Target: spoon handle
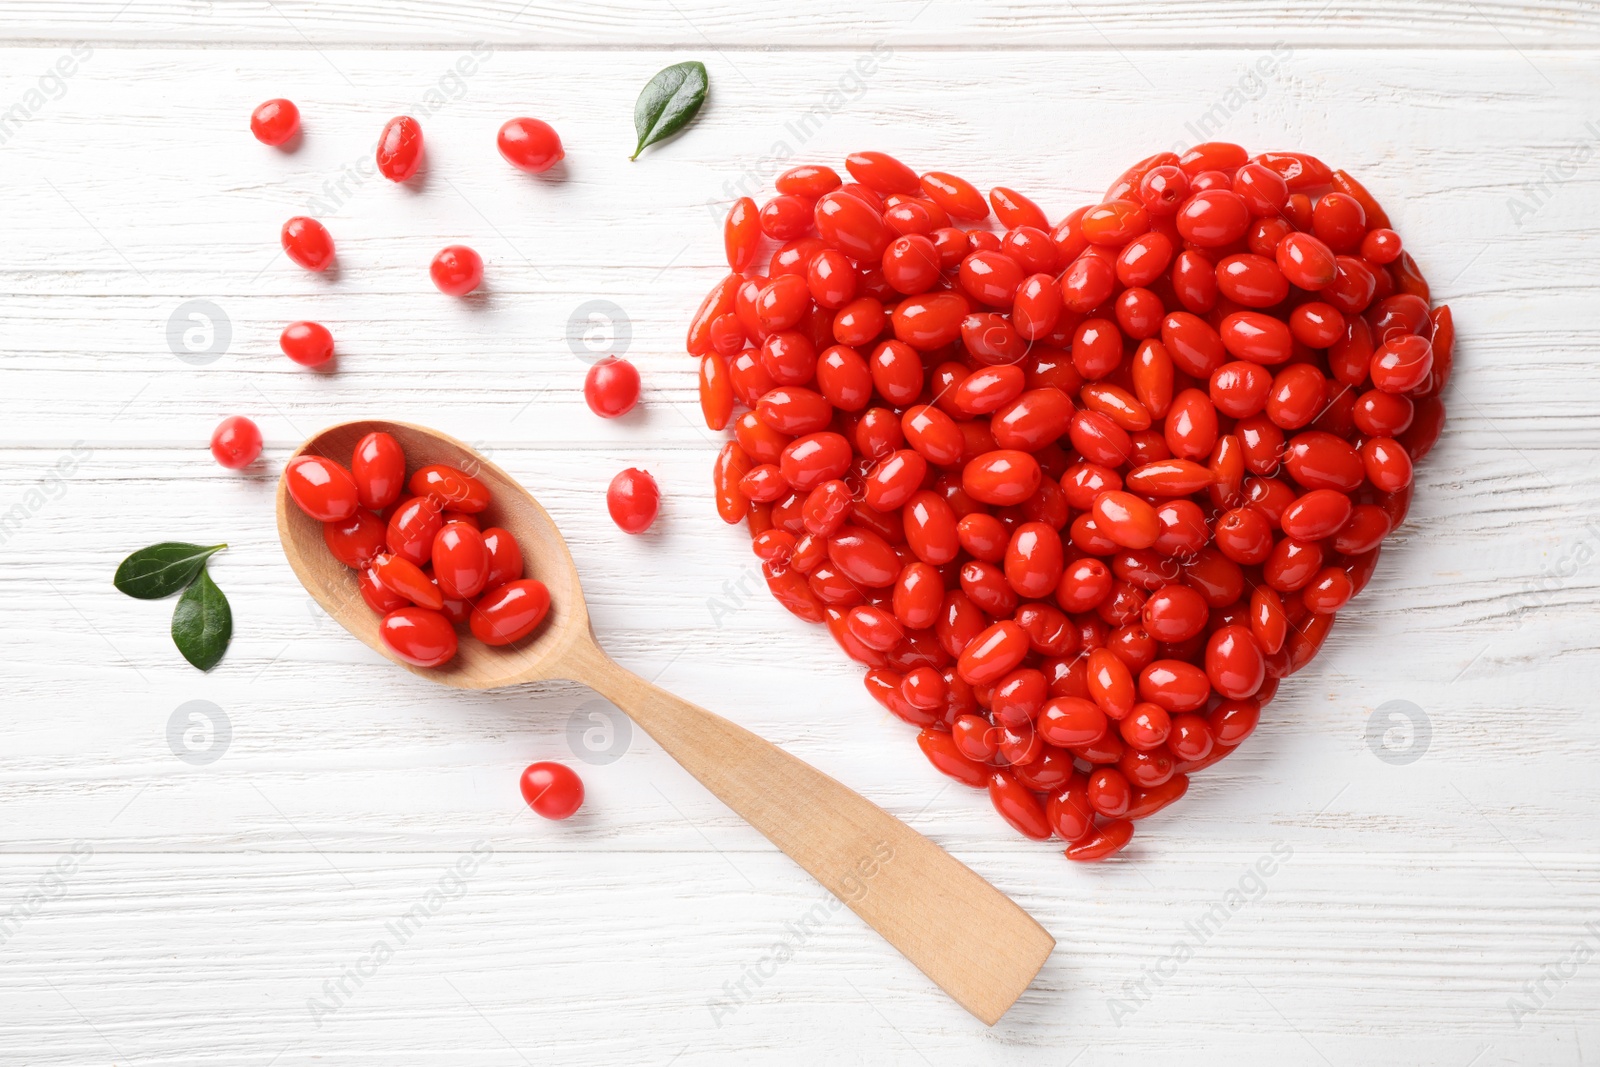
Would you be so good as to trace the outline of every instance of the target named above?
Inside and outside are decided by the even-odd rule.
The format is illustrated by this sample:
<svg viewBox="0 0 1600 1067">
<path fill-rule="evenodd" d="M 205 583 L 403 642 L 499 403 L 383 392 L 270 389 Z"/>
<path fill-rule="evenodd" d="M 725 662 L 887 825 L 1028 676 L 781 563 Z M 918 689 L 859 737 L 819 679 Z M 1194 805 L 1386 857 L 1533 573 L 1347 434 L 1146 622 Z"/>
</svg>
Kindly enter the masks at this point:
<svg viewBox="0 0 1600 1067">
<path fill-rule="evenodd" d="M 576 654 L 572 674 L 624 710 L 694 777 L 832 892 L 973 1015 L 992 1026 L 1028 986 L 1056 944 L 1050 934 L 1021 907 L 937 845 L 847 787 L 742 727 L 666 692 L 615 664 L 596 646 Z"/>
</svg>

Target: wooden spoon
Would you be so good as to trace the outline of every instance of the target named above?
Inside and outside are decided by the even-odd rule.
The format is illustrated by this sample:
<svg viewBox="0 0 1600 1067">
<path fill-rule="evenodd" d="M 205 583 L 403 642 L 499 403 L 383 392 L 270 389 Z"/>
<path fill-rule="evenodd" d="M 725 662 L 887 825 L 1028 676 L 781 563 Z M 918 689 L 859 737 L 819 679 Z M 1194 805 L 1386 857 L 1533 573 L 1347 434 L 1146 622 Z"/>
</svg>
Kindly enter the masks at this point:
<svg viewBox="0 0 1600 1067">
<path fill-rule="evenodd" d="M 665 692 L 615 664 L 595 642 L 573 561 L 557 528 L 543 508 L 504 471 L 468 446 L 431 429 L 399 422 L 364 420 L 337 424 L 308 439 L 295 454 L 317 454 L 347 465 L 357 442 L 370 431 L 389 432 L 403 447 L 410 469 L 438 462 L 464 470 L 483 482 L 494 496 L 484 524 L 502 526 L 515 536 L 526 560 L 526 576 L 545 582 L 553 598 L 549 616 L 536 633 L 515 646 L 495 648 L 464 636 L 454 660 L 437 670 L 409 666 L 391 655 L 378 637 L 378 616 L 361 600 L 354 571 L 336 561 L 325 546 L 320 525 L 294 505 L 281 478 L 277 494 L 277 524 L 287 560 L 306 589 L 335 620 L 378 652 L 431 681 L 464 689 L 486 689 L 552 679 L 582 682 L 624 710 L 694 777 L 831 891 L 973 1015 L 992 1026 L 1026 989 L 1054 947 L 1053 937 L 1018 905 L 932 842 L 837 781 L 737 725 Z"/>
</svg>

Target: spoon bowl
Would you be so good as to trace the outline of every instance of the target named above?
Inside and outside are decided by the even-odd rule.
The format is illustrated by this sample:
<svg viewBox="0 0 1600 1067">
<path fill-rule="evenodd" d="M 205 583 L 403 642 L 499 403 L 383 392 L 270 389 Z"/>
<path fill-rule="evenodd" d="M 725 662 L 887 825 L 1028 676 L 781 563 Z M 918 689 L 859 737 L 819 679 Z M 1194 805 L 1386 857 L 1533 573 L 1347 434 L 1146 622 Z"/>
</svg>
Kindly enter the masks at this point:
<svg viewBox="0 0 1600 1067">
<path fill-rule="evenodd" d="M 575 564 L 557 527 L 542 506 L 502 469 L 466 444 L 431 429 L 397 421 L 361 420 L 333 425 L 305 441 L 293 455 L 318 455 L 348 467 L 355 445 L 369 433 L 382 431 L 394 437 L 404 451 L 408 470 L 435 463 L 457 468 L 481 481 L 491 491 L 491 505 L 478 516 L 483 528 L 500 527 L 510 531 L 523 551 L 526 577 L 542 581 L 550 591 L 551 605 L 547 618 L 530 636 L 511 646 L 492 647 L 466 636 L 460 641 L 456 657 L 440 668 L 420 668 L 397 658 L 382 642 L 377 631 L 380 618 L 365 604 L 357 584 L 356 572 L 332 557 L 324 541 L 321 524 L 294 505 L 281 478 L 277 490 L 276 512 L 280 538 L 290 565 L 313 598 L 334 619 L 369 646 L 406 669 L 437 683 L 465 689 L 491 689 L 533 681 L 574 678 L 562 669 L 574 647 L 594 642 Z"/>
<path fill-rule="evenodd" d="M 440 668 L 415 668 L 391 654 L 378 636 L 379 618 L 361 598 L 354 571 L 337 561 L 325 546 L 321 524 L 300 511 L 280 478 L 276 518 L 285 555 L 303 585 L 331 617 L 378 652 L 429 681 L 464 689 L 485 689 L 550 679 L 581 681 L 617 705 L 702 784 L 838 897 L 972 1014 L 992 1026 L 1027 988 L 1056 942 L 1026 911 L 932 842 L 850 789 L 745 729 L 648 683 L 610 660 L 595 642 L 573 561 L 561 535 L 545 510 L 502 469 L 460 441 L 424 427 L 393 421 L 363 420 L 337 424 L 310 438 L 296 451 L 347 464 L 358 440 L 374 430 L 391 434 L 405 451 L 408 470 L 436 462 L 462 470 L 483 482 L 493 496 L 480 521 L 509 530 L 521 546 L 527 576 L 543 581 L 551 593 L 552 607 L 539 629 L 514 646 L 490 647 L 465 634 L 452 661 Z"/>
</svg>

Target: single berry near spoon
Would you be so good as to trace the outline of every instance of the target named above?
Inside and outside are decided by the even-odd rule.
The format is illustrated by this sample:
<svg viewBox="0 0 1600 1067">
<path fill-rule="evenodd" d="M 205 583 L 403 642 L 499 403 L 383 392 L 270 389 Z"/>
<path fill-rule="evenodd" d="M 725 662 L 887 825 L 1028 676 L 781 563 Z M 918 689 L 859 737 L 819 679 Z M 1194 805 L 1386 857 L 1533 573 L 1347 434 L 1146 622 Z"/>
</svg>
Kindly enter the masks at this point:
<svg viewBox="0 0 1600 1067">
<path fill-rule="evenodd" d="M 528 806 L 544 818 L 555 820 L 566 819 L 578 811 L 584 799 L 584 789 L 580 777 L 568 767 L 555 762 L 538 762 L 524 769 L 520 783 L 521 792 Z"/>
<path fill-rule="evenodd" d="M 229 469 L 241 469 L 252 463 L 260 453 L 263 442 L 261 433 L 255 422 L 244 416 L 230 416 L 217 425 L 210 440 L 210 449 L 218 464 Z"/>
</svg>

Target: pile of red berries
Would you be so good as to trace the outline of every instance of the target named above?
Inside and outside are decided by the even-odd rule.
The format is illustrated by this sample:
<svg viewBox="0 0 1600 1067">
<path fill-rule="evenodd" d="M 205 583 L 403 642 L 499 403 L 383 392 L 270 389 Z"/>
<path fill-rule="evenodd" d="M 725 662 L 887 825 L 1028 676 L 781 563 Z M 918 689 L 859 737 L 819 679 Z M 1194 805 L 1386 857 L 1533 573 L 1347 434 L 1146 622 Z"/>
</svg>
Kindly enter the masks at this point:
<svg viewBox="0 0 1600 1067">
<path fill-rule="evenodd" d="M 474 637 L 488 646 L 510 645 L 532 634 L 546 618 L 552 600 L 545 584 L 523 576 L 524 557 L 512 533 L 500 527 L 481 528 L 481 517 L 491 505 L 491 494 L 480 480 L 461 470 L 438 464 L 422 466 L 407 478 L 405 453 L 392 435 L 373 431 L 357 442 L 349 468 L 323 456 L 298 455 L 285 466 L 285 486 L 299 509 L 322 524 L 324 540 L 333 557 L 357 571 L 360 594 L 371 609 L 380 615 L 379 636 L 393 655 L 415 666 L 434 668 L 448 663 L 458 650 L 456 627 L 466 625 Z"/>
<path fill-rule="evenodd" d="M 1352 177 L 1300 152 L 1249 154 L 1236 144 L 1210 143 L 1146 159 L 1117 179 L 1103 201 L 1054 223 L 1028 198 L 1001 186 L 988 195 L 948 172 L 917 173 L 882 152 L 847 157 L 848 182 L 827 166 L 800 166 L 779 176 L 772 200 L 739 199 L 724 226 L 729 275 L 710 292 L 688 330 L 707 425 L 734 430 L 713 468 L 717 510 L 727 523 L 746 522 L 772 595 L 799 618 L 826 624 L 887 710 L 920 729 L 919 746 L 939 771 L 988 793 L 1003 819 L 1029 838 L 1065 840 L 1069 859 L 1100 860 L 1127 845 L 1135 823 L 1183 796 L 1191 774 L 1224 758 L 1251 733 L 1281 680 L 1313 659 L 1340 610 L 1374 573 L 1382 539 L 1406 517 L 1413 468 L 1439 437 L 1454 332 L 1448 307 L 1430 308 L 1428 287 L 1376 200 Z"/>
</svg>

